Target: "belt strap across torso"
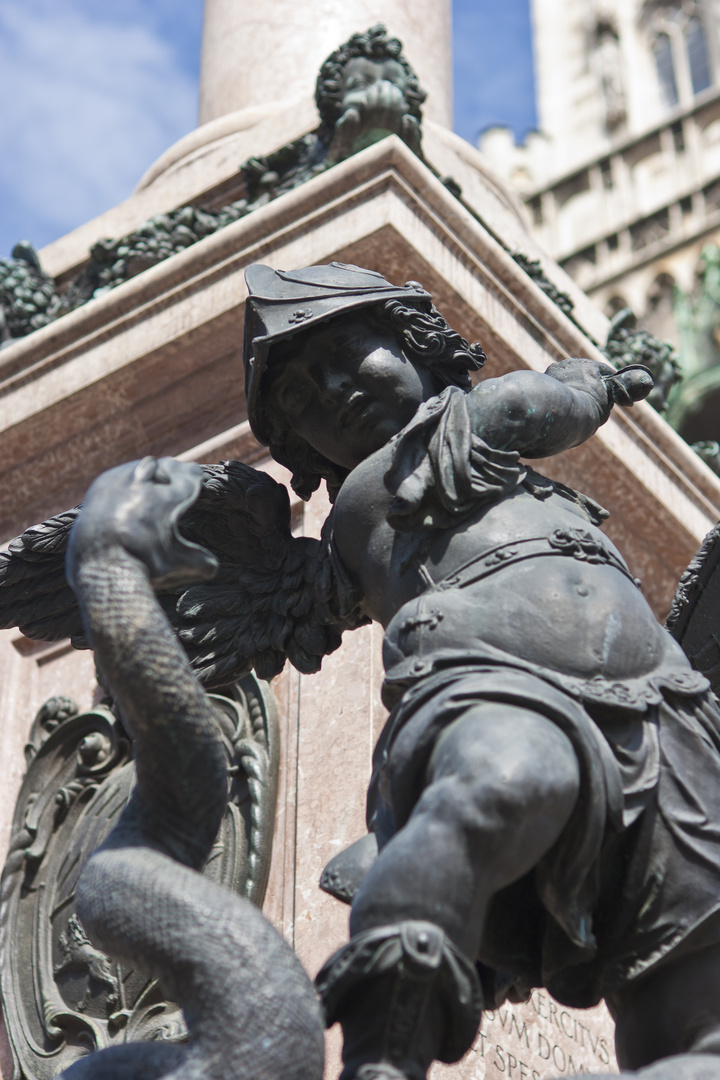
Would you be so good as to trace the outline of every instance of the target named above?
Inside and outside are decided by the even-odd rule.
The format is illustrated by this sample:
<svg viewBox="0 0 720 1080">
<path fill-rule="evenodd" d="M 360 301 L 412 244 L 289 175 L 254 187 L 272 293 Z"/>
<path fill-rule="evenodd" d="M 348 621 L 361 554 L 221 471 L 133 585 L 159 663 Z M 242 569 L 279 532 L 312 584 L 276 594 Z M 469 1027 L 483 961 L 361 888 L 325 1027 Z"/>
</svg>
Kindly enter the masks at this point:
<svg viewBox="0 0 720 1080">
<path fill-rule="evenodd" d="M 547 536 L 523 539 L 499 545 L 468 561 L 439 582 L 431 585 L 436 592 L 467 587 L 507 566 L 534 558 L 552 556 L 571 557 L 588 563 L 609 565 L 618 570 L 639 588 L 641 582 L 633 576 L 623 561 L 587 530 L 581 529 L 558 529 Z M 420 571 L 429 583 L 429 574 L 425 566 Z"/>
</svg>

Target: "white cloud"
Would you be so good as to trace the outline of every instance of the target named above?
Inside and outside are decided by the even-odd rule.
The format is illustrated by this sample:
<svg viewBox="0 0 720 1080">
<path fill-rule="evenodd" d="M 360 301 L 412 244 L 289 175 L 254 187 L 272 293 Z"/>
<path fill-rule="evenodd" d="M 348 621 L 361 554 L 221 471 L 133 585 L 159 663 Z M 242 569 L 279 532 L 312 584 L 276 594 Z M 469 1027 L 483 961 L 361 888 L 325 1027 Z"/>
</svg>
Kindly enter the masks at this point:
<svg viewBox="0 0 720 1080">
<path fill-rule="evenodd" d="M 197 85 L 202 0 L 0 0 L 0 256 L 8 254 L 14 241 L 26 238 L 39 247 L 127 197 L 149 165 L 196 123 Z M 456 131 L 473 141 L 479 129 L 493 122 L 511 123 L 520 136 L 534 119 L 528 0 L 454 0 Z"/>
<path fill-rule="evenodd" d="M 123 21 L 118 8 L 75 0 L 0 0 L 0 185 L 0 255 L 5 254 L 13 240 L 24 236 L 40 246 L 127 197 L 146 168 L 173 142 L 196 124 L 197 84 L 150 20 L 138 21 Z"/>
</svg>

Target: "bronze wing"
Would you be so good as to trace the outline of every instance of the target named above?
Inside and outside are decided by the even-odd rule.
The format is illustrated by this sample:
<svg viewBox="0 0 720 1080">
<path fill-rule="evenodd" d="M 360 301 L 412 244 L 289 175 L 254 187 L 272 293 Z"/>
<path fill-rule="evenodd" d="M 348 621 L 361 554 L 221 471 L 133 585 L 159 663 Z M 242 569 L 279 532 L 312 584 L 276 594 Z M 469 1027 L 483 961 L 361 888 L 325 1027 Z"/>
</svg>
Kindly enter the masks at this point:
<svg viewBox="0 0 720 1080">
<path fill-rule="evenodd" d="M 0 628 L 18 627 L 27 637 L 38 640 L 54 641 L 69 637 L 76 648 L 87 648 L 81 618 L 74 593 L 65 579 L 65 554 L 70 531 L 80 509 L 75 507 L 28 529 L 10 543 L 8 550 L 0 553 Z"/>
<path fill-rule="evenodd" d="M 287 490 L 267 475 L 235 460 L 207 467 L 203 492 L 182 523 L 182 532 L 190 539 L 213 551 L 221 564 L 214 580 L 188 588 L 176 600 L 175 624 L 197 674 L 206 686 L 221 685 L 254 669 L 260 678 L 270 679 L 281 671 L 287 657 L 301 673 L 319 671 L 323 657 L 339 647 L 343 630 L 353 628 L 369 621 L 358 611 L 359 596 L 335 554 L 332 542 L 332 514 L 326 523 L 321 540 L 292 537 L 290 505 Z"/>
<path fill-rule="evenodd" d="M 239 462 L 232 461 L 206 466 L 202 493 L 179 526 L 184 535 L 212 551 L 219 561 L 219 571 L 213 581 L 161 596 L 164 609 L 176 629 L 200 680 L 207 686 L 225 685 L 238 679 L 254 668 L 260 678 L 268 679 L 280 672 L 287 658 L 305 674 L 319 669 L 323 656 L 339 647 L 342 631 L 369 621 L 359 613 L 357 593 L 333 551 L 331 515 L 321 540 L 292 537 L 290 505 L 287 490 L 268 475 Z M 76 598 L 65 580 L 64 564 L 69 532 L 80 508 L 76 507 L 29 529 L 0 553 L 0 628 L 18 627 L 30 638 L 52 641 L 70 637 L 75 648 L 87 648 Z"/>
</svg>

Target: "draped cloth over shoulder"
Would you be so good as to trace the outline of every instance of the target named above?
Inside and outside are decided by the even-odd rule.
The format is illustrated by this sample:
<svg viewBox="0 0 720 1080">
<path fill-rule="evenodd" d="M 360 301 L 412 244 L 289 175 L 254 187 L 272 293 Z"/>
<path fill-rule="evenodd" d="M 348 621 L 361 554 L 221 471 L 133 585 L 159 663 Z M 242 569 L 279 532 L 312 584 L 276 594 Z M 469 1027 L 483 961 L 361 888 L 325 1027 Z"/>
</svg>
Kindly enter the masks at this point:
<svg viewBox="0 0 720 1080">
<path fill-rule="evenodd" d="M 575 504 L 593 524 L 600 524 L 609 514 L 593 500 L 558 482 L 542 476 L 520 461 L 518 452 L 499 450 L 490 446 L 473 431 L 470 399 L 472 394 L 455 387 L 448 387 L 439 395 L 422 404 L 411 421 L 394 439 L 392 464 L 385 476 L 385 485 L 394 497 L 387 519 L 394 529 L 401 532 L 450 527 L 485 504 L 498 501 L 522 485 L 538 499 L 544 499 L 555 493 Z"/>
<path fill-rule="evenodd" d="M 448 387 L 440 395 L 421 405 L 413 419 L 396 438 L 393 453 L 393 464 L 384 479 L 394 498 L 387 520 L 397 531 L 409 532 L 419 528 L 445 528 L 483 503 L 496 500 L 517 487 L 528 472 L 519 462 L 517 452 L 494 449 L 473 433 L 468 406 L 468 395 L 457 387 Z"/>
</svg>

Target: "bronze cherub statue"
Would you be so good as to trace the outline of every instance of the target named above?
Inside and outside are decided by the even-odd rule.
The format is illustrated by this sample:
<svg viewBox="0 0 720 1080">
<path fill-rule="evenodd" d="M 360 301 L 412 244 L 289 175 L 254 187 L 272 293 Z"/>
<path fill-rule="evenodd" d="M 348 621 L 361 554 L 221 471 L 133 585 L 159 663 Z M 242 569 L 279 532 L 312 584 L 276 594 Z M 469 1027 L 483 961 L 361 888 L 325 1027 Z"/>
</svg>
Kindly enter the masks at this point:
<svg viewBox="0 0 720 1080">
<path fill-rule="evenodd" d="M 523 460 L 558 453 L 591 437 L 616 404 L 629 405 L 650 393 L 652 379 L 639 364 L 619 372 L 590 360 L 572 359 L 551 365 L 545 374 L 525 371 L 469 383 L 485 356 L 450 328 L 417 282 L 397 287 L 372 271 L 335 263 L 291 272 L 249 267 L 245 343 L 248 413 L 254 433 L 293 474 L 293 488 L 306 499 L 325 479 L 334 505 L 319 541 L 291 536 L 287 492 L 270 478 L 235 461 L 205 468 L 203 492 L 179 524 L 185 538 L 212 551 L 220 565 L 213 581 L 167 589 L 163 600 L 202 683 L 220 685 L 254 667 L 263 678 L 275 675 L 288 658 L 300 671 L 314 672 L 345 631 L 373 619 L 384 626 L 385 702 L 392 711 L 376 749 L 368 805 L 369 836 L 329 864 L 324 886 L 352 904 L 349 941 L 317 976 L 328 1023 L 340 1020 L 344 1034 L 344 1080 L 422 1080 L 432 1060 L 456 1061 L 472 1044 L 484 1006 L 525 999 L 533 987 L 546 986 L 562 1003 L 586 1008 L 605 997 L 617 1024 L 618 1061 L 627 1070 L 672 1057 L 657 1075 L 720 1077 L 720 782 L 720 713 L 710 684 L 653 615 L 619 552 L 598 528 L 607 514 L 590 499 L 533 471 Z M 73 520 L 70 513 L 14 541 L 0 568 L 3 621 L 39 638 L 84 637 L 74 598 L 53 580 Z M 680 641 L 711 639 L 696 586 L 718 555 L 714 537 L 679 595 L 672 621 Z"/>
</svg>

